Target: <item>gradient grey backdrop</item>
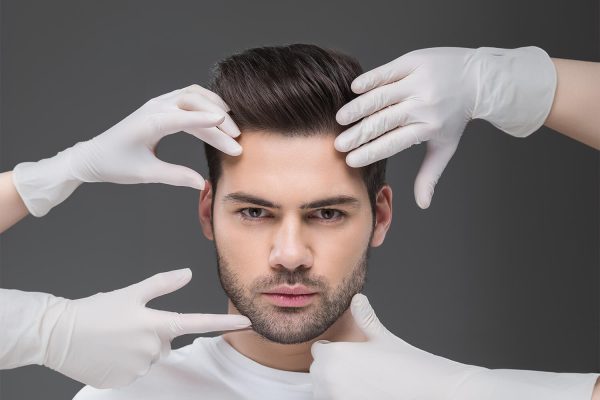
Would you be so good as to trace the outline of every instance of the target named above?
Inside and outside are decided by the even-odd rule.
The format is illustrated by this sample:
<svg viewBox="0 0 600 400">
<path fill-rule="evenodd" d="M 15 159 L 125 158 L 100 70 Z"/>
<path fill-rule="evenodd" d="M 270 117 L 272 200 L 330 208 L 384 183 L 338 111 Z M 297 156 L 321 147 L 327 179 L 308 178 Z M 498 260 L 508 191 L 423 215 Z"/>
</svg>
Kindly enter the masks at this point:
<svg viewBox="0 0 600 400">
<path fill-rule="evenodd" d="M 413 201 L 413 182 L 424 153 L 424 145 L 410 149 L 390 159 L 388 178 L 394 190 L 394 221 L 384 246 L 373 252 L 366 292 L 383 322 L 396 334 L 420 348 L 455 360 L 496 368 L 517 368 L 556 371 L 587 372 L 599 370 L 599 343 L 598 152 L 544 128 L 526 140 L 513 138 L 478 120 L 468 127 L 460 146 L 438 186 L 431 209 L 422 212 Z M 252 2 L 40 1 L 1 1 L 1 61 L 0 170 L 11 170 L 18 162 L 41 159 L 106 130 L 152 97 L 193 83 L 206 84 L 208 68 L 224 55 L 253 46 L 306 42 L 343 50 L 358 57 L 367 70 L 413 49 L 435 46 L 496 47 L 540 46 L 554 56 L 598 61 L 599 51 L 598 1 L 375 1 L 305 1 L 294 4 Z M 0 237 L 0 286 L 77 298 L 126 286 L 161 271 L 190 266 L 195 273 L 192 282 L 180 291 L 149 304 L 154 307 L 183 312 L 226 312 L 226 299 L 217 281 L 213 245 L 202 236 L 197 219 L 197 191 L 158 185 L 121 186 L 108 184 L 83 185 L 71 198 L 42 219 L 29 217 Z M 70 399 L 82 385 L 40 366 L 0 372 L 0 399 Z M 159 157 L 206 172 L 201 142 L 182 133 L 165 139 L 158 148 Z M 176 339 L 175 348 L 192 342 L 193 335 Z"/>
</svg>

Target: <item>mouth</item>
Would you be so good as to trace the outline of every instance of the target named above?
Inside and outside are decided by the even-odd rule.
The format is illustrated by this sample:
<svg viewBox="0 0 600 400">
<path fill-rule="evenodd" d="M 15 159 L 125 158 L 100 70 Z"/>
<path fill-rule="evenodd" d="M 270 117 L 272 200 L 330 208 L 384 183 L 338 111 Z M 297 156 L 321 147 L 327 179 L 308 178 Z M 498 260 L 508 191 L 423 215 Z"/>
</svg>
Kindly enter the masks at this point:
<svg viewBox="0 0 600 400">
<path fill-rule="evenodd" d="M 296 286 L 292 287 L 288 286 L 280 286 L 262 293 L 272 304 L 282 307 L 303 307 L 309 305 L 317 295 L 318 293 L 303 286 Z"/>
</svg>

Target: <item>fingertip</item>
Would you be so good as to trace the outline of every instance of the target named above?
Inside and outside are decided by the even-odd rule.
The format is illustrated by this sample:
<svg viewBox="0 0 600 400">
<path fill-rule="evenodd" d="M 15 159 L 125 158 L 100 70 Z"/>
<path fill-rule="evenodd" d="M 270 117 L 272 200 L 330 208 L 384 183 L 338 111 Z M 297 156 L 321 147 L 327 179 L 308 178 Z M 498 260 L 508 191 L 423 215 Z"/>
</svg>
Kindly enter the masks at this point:
<svg viewBox="0 0 600 400">
<path fill-rule="evenodd" d="M 368 302 L 368 301 L 367 297 L 363 294 L 362 293 L 358 293 L 353 296 L 351 303 L 352 306 L 361 306 Z"/>
<path fill-rule="evenodd" d="M 185 282 L 186 280 L 190 280 L 192 276 L 192 272 L 190 268 L 188 267 L 189 268 L 185 268 L 177 270 L 172 271 L 173 277 L 173 279 L 177 281 L 178 282 Z"/>
<path fill-rule="evenodd" d="M 187 182 L 187 186 L 197 190 L 203 190 L 205 185 L 205 180 L 198 174 L 194 171 L 189 171 L 185 170 L 188 175 Z M 178 183 L 174 182 L 172 183 L 176 184 Z"/>
<path fill-rule="evenodd" d="M 205 184 L 205 180 L 201 177 L 195 176 L 191 176 L 189 180 L 189 184 L 188 185 L 189 187 L 200 191 L 204 190 Z"/>
<path fill-rule="evenodd" d="M 225 115 L 223 114 L 211 112 L 208 112 L 206 113 L 210 123 L 213 123 L 215 126 L 220 124 L 224 122 L 225 120 Z"/>
<path fill-rule="evenodd" d="M 351 121 L 347 111 L 343 108 L 336 113 L 336 121 L 341 125 L 348 125 Z"/>
<path fill-rule="evenodd" d="M 252 324 L 249 318 L 245 316 L 241 315 L 237 316 L 236 315 L 235 321 L 234 321 L 237 328 L 243 328 L 250 327 Z"/>
<path fill-rule="evenodd" d="M 434 182 L 428 183 L 423 183 L 424 181 L 418 179 L 416 183 L 415 190 L 415 199 L 419 207 L 424 210 L 430 206 L 434 192 L 435 186 Z"/>
<path fill-rule="evenodd" d="M 345 144 L 340 137 L 339 135 L 335 140 L 334 142 L 334 146 L 337 151 L 341 152 L 345 152 L 349 149 L 346 148 L 348 147 L 346 142 Z"/>
<path fill-rule="evenodd" d="M 235 130 L 229 135 L 233 138 L 236 138 L 240 136 L 241 132 L 242 131 L 236 130 Z"/>
<path fill-rule="evenodd" d="M 425 203 L 421 197 L 417 196 L 415 198 L 415 202 L 416 202 L 419 208 L 423 210 L 427 208 L 425 205 Z"/>
<path fill-rule="evenodd" d="M 346 161 L 347 165 L 353 168 L 359 168 L 363 166 L 363 160 L 353 152 L 350 152 L 346 157 Z"/>
<path fill-rule="evenodd" d="M 243 149 L 241 145 L 237 145 L 239 146 L 234 150 L 232 150 L 231 155 L 236 156 L 242 155 Z"/>
<path fill-rule="evenodd" d="M 361 94 L 365 92 L 367 87 L 366 83 L 363 79 L 357 78 L 352 82 L 351 86 L 351 90 L 356 94 Z"/>
</svg>

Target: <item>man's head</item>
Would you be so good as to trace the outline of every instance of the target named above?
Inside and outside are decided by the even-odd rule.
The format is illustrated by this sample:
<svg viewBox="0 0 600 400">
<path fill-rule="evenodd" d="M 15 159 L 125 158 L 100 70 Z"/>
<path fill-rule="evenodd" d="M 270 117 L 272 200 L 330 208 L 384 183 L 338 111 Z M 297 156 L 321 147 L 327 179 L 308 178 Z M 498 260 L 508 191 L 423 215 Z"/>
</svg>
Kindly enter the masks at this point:
<svg viewBox="0 0 600 400">
<path fill-rule="evenodd" d="M 205 236 L 215 241 L 221 284 L 236 309 L 251 320 L 255 331 L 270 340 L 280 343 L 299 343 L 314 339 L 330 327 L 348 308 L 352 296 L 361 290 L 365 280 L 369 247 L 381 245 L 391 221 L 391 189 L 385 183 L 385 160 L 357 169 L 346 166 L 344 154 L 334 149 L 333 141 L 342 129 L 335 120 L 336 111 L 355 96 L 350 89 L 351 81 L 361 73 L 361 67 L 354 58 L 310 45 L 293 45 L 252 49 L 225 59 L 217 65 L 211 89 L 221 96 L 231 109 L 230 115 L 243 133 L 237 138 L 243 149 L 241 156 L 231 157 L 205 144 L 205 150 L 209 168 L 209 178 L 200 199 L 200 218 Z M 283 295 L 286 289 L 299 289 L 311 294 L 303 295 Z"/>
</svg>

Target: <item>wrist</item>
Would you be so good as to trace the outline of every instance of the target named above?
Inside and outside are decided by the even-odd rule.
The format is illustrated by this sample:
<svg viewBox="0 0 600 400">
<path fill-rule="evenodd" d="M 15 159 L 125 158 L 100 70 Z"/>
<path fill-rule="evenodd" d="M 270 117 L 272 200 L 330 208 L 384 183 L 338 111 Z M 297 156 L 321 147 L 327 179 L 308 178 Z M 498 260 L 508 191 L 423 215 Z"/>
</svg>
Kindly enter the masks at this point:
<svg viewBox="0 0 600 400">
<path fill-rule="evenodd" d="M 41 342 L 40 357 L 40 364 L 55 370 L 59 370 L 64 358 L 68 344 L 71 339 L 69 332 L 65 331 L 64 327 L 72 325 L 72 321 L 68 322 L 69 316 L 67 311 L 70 307 L 71 300 L 65 298 L 52 296 L 49 300 L 39 327 L 39 334 Z"/>
<path fill-rule="evenodd" d="M 72 193 L 82 182 L 71 174 L 70 161 L 71 153 L 74 149 L 70 148 L 58 153 L 53 157 L 34 162 L 26 162 L 18 164 L 13 171 L 13 182 L 16 189 L 30 213 L 37 217 L 41 217 L 45 215 L 54 207 L 69 197 Z"/>
<path fill-rule="evenodd" d="M 545 51 L 540 48 L 531 46 L 512 49 L 506 49 L 487 47 L 477 48 L 473 56 L 474 60 L 472 73 L 477 82 L 477 92 L 474 110 L 472 117 L 486 120 L 505 132 L 517 137 L 526 137 L 543 125 L 551 109 L 556 88 L 556 72 L 553 62 Z"/>
</svg>

